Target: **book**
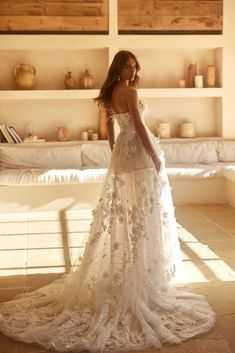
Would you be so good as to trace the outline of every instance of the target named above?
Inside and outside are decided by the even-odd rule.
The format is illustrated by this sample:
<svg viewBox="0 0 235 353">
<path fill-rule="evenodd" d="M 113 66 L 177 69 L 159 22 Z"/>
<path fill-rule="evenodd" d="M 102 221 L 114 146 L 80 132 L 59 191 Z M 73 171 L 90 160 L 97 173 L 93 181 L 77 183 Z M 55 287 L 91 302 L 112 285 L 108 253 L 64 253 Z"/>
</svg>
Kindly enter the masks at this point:
<svg viewBox="0 0 235 353">
<path fill-rule="evenodd" d="M 17 139 L 14 135 L 9 126 L 6 126 L 7 131 L 8 131 L 15 143 L 19 143 Z"/>
<path fill-rule="evenodd" d="M 46 139 L 40 138 L 39 138 L 36 136 L 31 136 L 33 137 L 28 137 L 24 138 L 23 142 L 28 143 L 32 143 L 30 142 L 34 143 L 37 142 L 35 143 L 40 142 L 46 142 Z"/>
<path fill-rule="evenodd" d="M 15 143 L 15 141 L 10 134 L 7 129 L 5 125 L 0 125 L 0 129 L 1 133 L 5 139 L 8 143 Z"/>
<path fill-rule="evenodd" d="M 22 143 L 23 141 L 22 139 L 16 130 L 13 126 L 9 126 L 9 127 L 11 131 L 12 136 L 14 136 L 17 141 L 17 143 Z"/>
</svg>

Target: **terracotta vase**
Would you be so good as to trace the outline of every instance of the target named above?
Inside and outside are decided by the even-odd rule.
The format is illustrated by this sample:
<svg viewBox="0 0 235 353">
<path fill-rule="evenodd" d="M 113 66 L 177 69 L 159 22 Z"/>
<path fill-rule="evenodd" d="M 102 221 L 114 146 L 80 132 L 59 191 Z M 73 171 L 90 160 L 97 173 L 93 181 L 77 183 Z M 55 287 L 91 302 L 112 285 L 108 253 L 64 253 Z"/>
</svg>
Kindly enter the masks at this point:
<svg viewBox="0 0 235 353">
<path fill-rule="evenodd" d="M 100 110 L 99 113 L 99 138 L 102 140 L 106 140 L 108 138 L 106 124 L 106 111 L 104 110 Z"/>
<path fill-rule="evenodd" d="M 14 67 L 14 75 L 16 84 L 19 89 L 27 90 L 33 88 L 35 82 L 36 70 L 33 66 L 26 64 L 20 64 Z"/>
<path fill-rule="evenodd" d="M 191 88 L 195 87 L 194 82 L 194 77 L 196 76 L 197 72 L 197 64 L 191 64 L 193 63 L 189 64 L 188 69 L 188 87 Z"/>
<path fill-rule="evenodd" d="M 86 69 L 83 75 L 81 76 L 80 81 L 80 87 L 83 89 L 92 89 L 94 86 L 95 82 L 94 77 L 90 74 L 88 70 Z"/>
<path fill-rule="evenodd" d="M 215 87 L 216 74 L 215 67 L 214 65 L 208 65 L 206 71 L 206 87 Z"/>
<path fill-rule="evenodd" d="M 59 127 L 58 130 L 58 140 L 61 141 L 68 141 L 69 139 L 69 129 L 66 127 Z"/>
<path fill-rule="evenodd" d="M 74 89 L 76 85 L 75 79 L 73 77 L 71 72 L 70 71 L 65 75 L 64 84 L 66 89 Z"/>
</svg>

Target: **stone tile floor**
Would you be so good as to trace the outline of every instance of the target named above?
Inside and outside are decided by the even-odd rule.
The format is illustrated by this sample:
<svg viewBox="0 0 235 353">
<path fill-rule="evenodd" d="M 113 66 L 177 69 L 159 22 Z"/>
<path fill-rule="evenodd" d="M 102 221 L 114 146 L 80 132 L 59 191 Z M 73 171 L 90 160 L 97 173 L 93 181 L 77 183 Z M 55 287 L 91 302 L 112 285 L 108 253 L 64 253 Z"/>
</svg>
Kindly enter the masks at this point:
<svg viewBox="0 0 235 353">
<path fill-rule="evenodd" d="M 187 275 L 183 287 L 193 291 L 205 295 L 216 314 L 217 320 L 215 328 L 207 334 L 202 335 L 175 346 L 165 346 L 157 352 L 162 353 L 235 353 L 235 217 L 235 210 L 226 205 L 196 205 L 194 206 L 180 206 L 176 208 L 176 215 L 181 245 L 184 267 Z M 40 287 L 58 277 L 64 272 L 71 262 L 69 258 L 82 248 L 90 220 L 91 214 L 85 214 L 81 212 L 70 211 L 62 220 L 57 218 L 56 214 L 50 214 L 32 213 L 27 215 L 19 214 L 0 214 L 0 301 L 9 300 L 16 293 L 27 291 Z M 49 353 L 45 349 L 34 345 L 15 342 L 0 333 L 0 353 Z M 141 353 L 153 353 L 155 349 L 148 349 Z"/>
</svg>

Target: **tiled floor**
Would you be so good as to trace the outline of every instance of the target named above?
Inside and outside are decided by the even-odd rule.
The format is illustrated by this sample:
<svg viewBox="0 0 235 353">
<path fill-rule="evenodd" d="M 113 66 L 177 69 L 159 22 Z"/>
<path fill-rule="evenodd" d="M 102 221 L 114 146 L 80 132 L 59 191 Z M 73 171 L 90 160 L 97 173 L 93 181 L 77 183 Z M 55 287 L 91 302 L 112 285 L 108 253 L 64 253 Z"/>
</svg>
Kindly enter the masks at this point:
<svg viewBox="0 0 235 353">
<path fill-rule="evenodd" d="M 199 205 L 176 207 L 176 215 L 177 219 L 185 270 L 187 275 L 184 286 L 189 289 L 201 294 L 204 294 L 216 313 L 217 319 L 215 328 L 209 333 L 187 341 L 180 345 L 163 347 L 158 353 L 235 353 L 235 217 L 235 210 L 225 205 Z M 91 212 L 70 210 L 65 214 L 32 212 L 27 214 L 0 214 L 0 300 L 8 300 L 16 293 L 27 291 L 40 287 L 58 277 L 70 266 L 71 260 L 82 247 L 85 241 L 87 228 L 90 222 Z M 29 344 L 18 343 L 0 334 L 0 353 L 47 353 L 43 348 Z M 143 353 L 153 353 L 154 349 L 148 349 Z"/>
</svg>

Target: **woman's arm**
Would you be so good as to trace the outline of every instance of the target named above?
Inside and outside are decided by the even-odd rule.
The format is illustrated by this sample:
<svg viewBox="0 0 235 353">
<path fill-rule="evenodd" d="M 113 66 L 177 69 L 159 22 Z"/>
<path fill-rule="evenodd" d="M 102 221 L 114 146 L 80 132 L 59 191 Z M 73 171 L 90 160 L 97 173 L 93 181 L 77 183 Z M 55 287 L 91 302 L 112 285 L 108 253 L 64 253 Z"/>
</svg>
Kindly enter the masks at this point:
<svg viewBox="0 0 235 353">
<path fill-rule="evenodd" d="M 135 129 L 140 137 L 144 147 L 150 155 L 152 159 L 156 169 L 159 172 L 161 165 L 161 163 L 151 142 L 145 127 L 142 121 L 138 105 L 138 97 L 137 90 L 134 88 L 128 88 L 126 96 L 127 100 L 128 108 L 134 120 Z"/>
<path fill-rule="evenodd" d="M 109 110 L 106 110 L 106 122 L 107 132 L 109 143 L 112 152 L 115 141 L 114 126 L 114 120 Z"/>
</svg>

